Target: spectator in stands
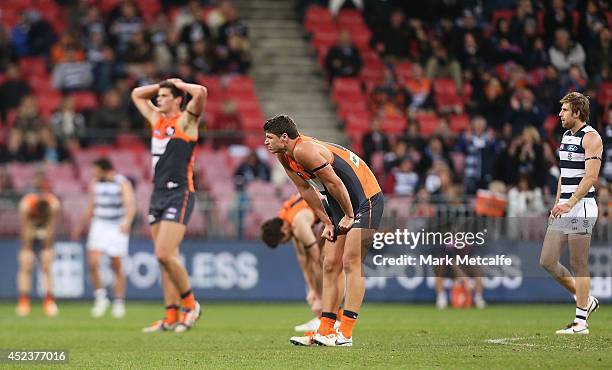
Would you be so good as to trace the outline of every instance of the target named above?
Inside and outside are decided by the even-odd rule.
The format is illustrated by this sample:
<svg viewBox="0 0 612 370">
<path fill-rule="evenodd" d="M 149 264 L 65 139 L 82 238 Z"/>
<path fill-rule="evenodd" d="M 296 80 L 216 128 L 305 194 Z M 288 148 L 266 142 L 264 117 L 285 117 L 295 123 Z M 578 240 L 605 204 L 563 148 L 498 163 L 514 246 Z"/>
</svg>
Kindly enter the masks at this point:
<svg viewBox="0 0 612 370">
<path fill-rule="evenodd" d="M 115 49 L 119 55 L 125 53 L 129 46 L 130 41 L 133 39 L 134 34 L 142 30 L 143 26 L 141 18 L 138 16 L 136 7 L 131 1 L 126 1 L 121 4 L 119 11 L 119 17 L 114 21 L 110 27 L 110 34 L 114 39 Z"/>
<path fill-rule="evenodd" d="M 431 102 L 427 102 L 431 92 L 431 80 L 425 77 L 424 75 L 422 66 L 418 63 L 414 63 L 412 66 L 412 75 L 406 80 L 405 85 L 411 96 L 411 101 L 409 105 L 410 110 L 414 111 L 420 108 L 424 108 L 431 104 Z"/>
<path fill-rule="evenodd" d="M 5 75 L 5 80 L 0 85 L 0 120 L 4 120 L 9 110 L 14 109 L 19 106 L 21 100 L 31 92 L 31 89 L 29 85 L 21 76 L 19 67 L 14 64 L 8 64 Z"/>
<path fill-rule="evenodd" d="M 119 93 L 116 90 L 112 89 L 105 93 L 102 106 L 93 113 L 88 128 L 87 136 L 93 143 L 100 144 L 110 144 L 115 142 L 119 129 L 123 127 L 126 128 L 130 126 L 127 120 L 127 113 L 122 106 Z"/>
<path fill-rule="evenodd" d="M 524 175 L 532 179 L 534 186 L 543 187 L 546 182 L 546 169 L 540 135 L 537 129 L 532 126 L 524 127 L 521 135 L 515 139 L 510 149 L 510 154 L 513 160 L 513 166 L 516 172 L 512 183 L 516 184 L 520 176 Z"/>
<path fill-rule="evenodd" d="M 484 85 L 481 89 L 476 90 L 475 96 L 476 107 L 473 112 L 482 115 L 492 128 L 499 131 L 501 129 L 503 122 L 503 116 L 506 112 L 506 101 L 504 89 L 500 80 L 496 77 L 486 74 L 484 77 L 485 80 Z"/>
<path fill-rule="evenodd" d="M 514 93 L 510 99 L 510 111 L 506 114 L 507 118 L 507 122 L 511 124 L 514 135 L 520 134 L 526 126 L 533 126 L 538 128 L 542 127 L 543 117 L 539 109 L 535 104 L 535 95 L 528 89 L 520 89 Z"/>
<path fill-rule="evenodd" d="M 532 69 L 544 67 L 549 64 L 549 55 L 545 47 L 542 37 L 536 36 L 526 47 L 526 49 L 523 49 L 524 53 L 523 58 L 523 63 L 527 69 Z"/>
<path fill-rule="evenodd" d="M 609 31 L 608 22 L 605 14 L 600 9 L 597 1 L 593 0 L 590 0 L 586 2 L 585 11 L 581 12 L 577 35 L 579 40 L 586 50 L 590 50 L 597 45 L 599 38 L 599 33 L 605 29 Z M 609 7 L 607 11 L 610 11 Z"/>
<path fill-rule="evenodd" d="M 410 45 L 413 37 L 408 26 L 405 22 L 405 16 L 402 10 L 396 8 L 390 15 L 389 23 L 385 25 L 383 31 L 374 36 L 372 41 L 373 47 L 380 55 L 386 59 L 393 60 L 404 60 L 410 57 Z"/>
<path fill-rule="evenodd" d="M 73 91 L 88 89 L 91 85 L 93 81 L 92 64 L 86 61 L 78 61 L 77 51 L 73 50 L 67 50 L 65 61 L 56 65 L 53 70 L 52 75 L 52 82 L 55 88 L 59 89 L 65 93 Z"/>
<path fill-rule="evenodd" d="M 6 147 L 2 146 L 2 150 L 0 158 L 0 163 L 3 163 L 17 161 L 22 161 L 20 150 L 22 146 L 23 140 L 23 132 L 17 128 L 13 128 L 9 130 L 7 137 Z"/>
<path fill-rule="evenodd" d="M 194 70 L 188 62 L 184 61 L 179 63 L 176 69 L 176 76 L 182 80 L 187 83 L 197 83 L 197 76 Z"/>
<path fill-rule="evenodd" d="M 374 119 L 371 124 L 370 130 L 363 135 L 362 142 L 363 154 L 363 158 L 366 163 L 371 166 L 371 158 L 374 153 L 387 153 L 390 149 L 390 145 L 388 136 L 380 129 L 380 123 L 379 119 Z"/>
<path fill-rule="evenodd" d="M 223 46 L 217 46 L 217 62 L 215 68 L 218 73 L 225 74 L 246 74 L 251 64 L 251 55 L 249 42 L 246 38 L 233 34 L 228 37 L 228 43 L 227 47 Z"/>
<path fill-rule="evenodd" d="M 225 22 L 219 27 L 218 34 L 218 44 L 223 47 L 229 47 L 230 41 L 230 36 L 235 36 L 239 38 L 243 41 L 247 41 L 248 33 L 248 27 L 241 21 L 237 15 L 235 7 L 229 1 L 225 0 L 219 4 L 219 9 L 224 18 Z"/>
<path fill-rule="evenodd" d="M 390 152 L 385 153 L 383 160 L 383 166 L 385 173 L 389 173 L 392 169 L 398 166 L 403 160 L 407 158 L 407 153 L 408 145 L 402 141 L 398 141 L 392 147 Z"/>
<path fill-rule="evenodd" d="M 362 60 L 358 49 L 352 42 L 350 34 L 347 30 L 343 30 L 339 36 L 338 42 L 330 48 L 325 59 L 325 63 L 327 71 L 331 79 L 338 77 L 354 77 L 358 76 L 362 66 Z"/>
<path fill-rule="evenodd" d="M 562 84 L 557 69 L 552 65 L 548 65 L 545 70 L 543 79 L 538 89 L 538 102 L 541 109 L 544 114 L 553 114 L 558 107 L 560 99 L 564 96 L 562 88 Z"/>
<path fill-rule="evenodd" d="M 546 40 L 548 44 L 552 43 L 556 37 L 557 30 L 562 29 L 566 30 L 568 33 L 573 31 L 573 20 L 571 14 L 566 8 L 564 0 L 553 0 L 548 4 L 552 5 L 546 10 L 544 24 L 546 32 Z"/>
<path fill-rule="evenodd" d="M 127 49 L 120 55 L 120 59 L 124 61 L 128 66 L 129 70 L 133 71 L 137 71 L 143 66 L 141 65 L 148 62 L 153 59 L 153 46 L 149 40 L 144 30 L 141 29 L 133 33 L 131 40 L 128 43 Z"/>
<path fill-rule="evenodd" d="M 213 72 L 214 64 L 214 52 L 209 45 L 208 40 L 203 39 L 196 41 L 190 45 L 189 52 L 189 60 L 192 66 L 198 73 L 205 74 L 210 74 Z"/>
<path fill-rule="evenodd" d="M 427 61 L 425 69 L 427 78 L 431 80 L 442 78 L 449 78 L 453 79 L 457 87 L 458 94 L 462 94 L 463 81 L 462 78 L 461 66 L 458 61 L 454 58 L 449 57 L 447 49 L 441 45 L 439 41 L 434 41 L 432 46 L 433 50 L 433 54 Z"/>
<path fill-rule="evenodd" d="M 83 61 L 85 58 L 85 54 L 81 48 L 80 44 L 76 37 L 72 33 L 68 31 L 64 31 L 57 42 L 51 47 L 50 54 L 51 63 L 54 65 L 67 62 L 68 60 L 68 54 L 72 51 L 74 55 L 73 57 L 75 61 Z"/>
<path fill-rule="evenodd" d="M 458 151 L 463 153 L 465 157 L 464 177 L 463 178 L 465 190 L 467 194 L 475 194 L 478 189 L 487 188 L 488 184 L 492 179 L 493 161 L 496 143 L 494 131 L 487 129 L 487 121 L 481 116 L 475 116 L 472 120 L 470 130 L 463 134 L 458 143 Z"/>
<path fill-rule="evenodd" d="M 29 55 L 41 56 L 46 55 L 49 53 L 50 46 L 55 42 L 56 38 L 55 33 L 49 23 L 43 18 L 38 10 L 29 9 L 23 14 L 28 20 L 27 42 L 28 44 Z"/>
<path fill-rule="evenodd" d="M 563 86 L 562 91 L 565 91 L 564 95 L 571 92 L 577 92 L 584 93 L 587 86 L 588 81 L 586 77 L 583 73 L 581 69 L 574 65 L 569 68 L 567 75 L 563 80 Z"/>
<path fill-rule="evenodd" d="M 14 124 L 15 127 L 19 129 L 24 131 L 29 130 L 35 131 L 39 129 L 44 123 L 41 117 L 38 105 L 38 101 L 34 95 L 27 95 L 21 100 L 20 104 L 17 108 L 16 113 L 16 118 Z"/>
<path fill-rule="evenodd" d="M 92 62 L 92 71 L 94 76 L 93 87 L 94 91 L 101 93 L 103 93 L 111 89 L 115 80 L 115 78 L 123 72 L 123 65 L 117 62 L 114 52 L 110 47 L 105 45 L 101 50 L 101 59 L 96 62 Z"/>
<path fill-rule="evenodd" d="M 329 0 L 329 9 L 332 16 L 332 17 L 336 17 L 340 11 L 340 10 L 347 1 L 345 0 Z M 351 0 L 350 2 L 357 8 L 362 11 L 364 7 L 364 0 Z"/>
<path fill-rule="evenodd" d="M 600 80 L 604 70 L 612 65 L 612 31 L 608 28 L 603 28 L 598 35 L 598 42 L 593 47 L 588 49 L 587 67 L 588 75 L 597 80 Z"/>
<path fill-rule="evenodd" d="M 516 38 L 512 41 L 520 43 L 519 38 L 526 35 L 530 36 L 534 34 L 531 32 L 526 32 L 527 29 L 531 30 L 535 32 L 537 21 L 531 0 L 518 0 L 516 8 L 516 12 L 511 21 L 510 25 L 510 29 L 511 35 Z"/>
<path fill-rule="evenodd" d="M 59 146 L 65 151 L 72 149 L 76 149 L 80 147 L 80 142 L 84 139 L 85 129 L 85 119 L 83 115 L 75 111 L 73 98 L 69 96 L 65 96 L 62 100 L 59 107 L 51 116 L 50 125 L 53 132 L 59 143 Z"/>
<path fill-rule="evenodd" d="M 242 163 L 237 168 L 234 174 L 235 185 L 237 190 L 243 190 L 249 182 L 258 179 L 264 181 L 270 181 L 270 167 L 260 159 L 256 151 L 252 150 Z"/>
<path fill-rule="evenodd" d="M 45 156 L 46 149 L 43 142 L 41 141 L 41 137 L 38 131 L 32 130 L 23 130 L 23 141 L 19 150 L 19 160 L 23 162 L 39 162 L 44 160 Z"/>
<path fill-rule="evenodd" d="M 49 126 L 45 126 L 40 129 L 39 135 L 41 144 L 44 148 L 44 155 L 42 159 L 44 162 L 52 164 L 57 164 L 64 160 L 67 156 L 66 153 L 60 145 L 58 145 L 58 142 L 50 127 Z"/>
<path fill-rule="evenodd" d="M 424 153 L 423 160 L 423 169 L 427 170 L 428 169 L 438 162 L 442 163 L 446 166 L 454 173 L 453 164 L 450 158 L 449 154 L 448 149 L 441 138 L 437 136 L 434 136 L 429 139 L 428 144 Z"/>
<path fill-rule="evenodd" d="M 410 196 L 414 195 L 419 186 L 420 182 L 419 176 L 415 171 L 415 166 L 411 159 L 407 158 L 401 161 L 399 165 L 391 170 L 391 174 L 386 179 L 385 189 L 387 193 L 390 193 L 401 196 Z"/>
<path fill-rule="evenodd" d="M 396 74 L 391 65 L 386 65 L 383 70 L 383 79 L 382 83 L 374 88 L 370 95 L 369 104 L 369 108 L 373 115 L 382 117 L 395 116 L 402 116 L 407 105 L 411 100 L 408 90 L 399 84 Z"/>
<path fill-rule="evenodd" d="M 92 34 L 97 33 L 101 35 L 104 40 L 107 34 L 104 20 L 101 15 L 99 8 L 95 5 L 89 5 L 86 10 L 85 14 L 80 20 L 81 35 L 85 41 L 91 38 Z"/>
<path fill-rule="evenodd" d="M 419 151 L 423 151 L 426 145 L 426 141 L 422 138 L 419 122 L 412 118 L 409 118 L 406 128 L 404 132 L 397 140 L 404 142 L 408 147 L 412 147 Z"/>
<path fill-rule="evenodd" d="M 512 35 L 509 22 L 505 18 L 500 18 L 497 23 L 495 32 L 490 41 L 495 54 L 494 53 L 496 63 L 504 63 L 510 61 L 520 62 L 522 56 L 520 47 L 512 41 L 517 38 Z"/>
<path fill-rule="evenodd" d="M 551 62 L 557 69 L 561 73 L 566 73 L 572 65 L 578 66 L 582 72 L 586 74 L 585 67 L 586 56 L 583 47 L 579 43 L 575 43 L 570 39 L 570 35 L 568 31 L 564 29 L 558 29 L 555 33 L 555 40 L 554 45 L 549 48 L 549 57 Z"/>
<path fill-rule="evenodd" d="M 200 9 L 193 14 L 193 21 L 188 24 L 182 27 L 180 31 L 180 42 L 186 45 L 191 45 L 199 41 L 209 41 L 211 38 L 211 32 L 206 22 L 205 15 L 204 11 Z"/>
<path fill-rule="evenodd" d="M 531 179 L 525 175 L 520 175 L 517 186 L 510 189 L 508 193 L 508 205 L 506 215 L 508 218 L 508 235 L 518 236 L 522 238 L 534 237 L 540 233 L 543 225 L 539 225 L 538 222 L 545 215 L 547 210 L 544 203 L 544 199 L 542 189 L 533 185 Z"/>
<path fill-rule="evenodd" d="M 183 60 L 187 59 L 187 48 L 179 43 L 179 37 L 178 32 L 173 29 L 168 29 L 163 40 L 160 39 L 156 41 L 154 39 L 154 62 L 157 69 L 163 74 L 170 73 L 176 60 Z"/>
<path fill-rule="evenodd" d="M 485 64 L 481 49 L 476 40 L 475 36 L 471 33 L 466 33 L 464 37 L 463 47 L 459 55 L 459 60 L 467 80 L 471 80 L 478 75 L 481 70 L 484 69 Z"/>
</svg>

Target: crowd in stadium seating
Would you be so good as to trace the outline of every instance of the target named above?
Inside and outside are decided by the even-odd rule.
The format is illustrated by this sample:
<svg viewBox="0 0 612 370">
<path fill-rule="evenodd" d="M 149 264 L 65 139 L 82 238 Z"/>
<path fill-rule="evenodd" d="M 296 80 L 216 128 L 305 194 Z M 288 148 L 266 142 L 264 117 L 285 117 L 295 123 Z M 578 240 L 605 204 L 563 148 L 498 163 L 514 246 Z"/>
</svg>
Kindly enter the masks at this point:
<svg viewBox="0 0 612 370">
<path fill-rule="evenodd" d="M 33 162 L 43 161 L 54 163 L 64 161 L 78 147 L 91 144 L 113 144 L 120 133 L 142 130 L 146 127 L 130 102 L 129 93 L 133 87 L 156 82 L 168 75 L 177 76 L 188 82 L 196 82 L 202 76 L 218 76 L 241 75 L 248 72 L 251 62 L 247 26 L 238 18 L 234 6 L 228 1 L 179 1 L 110 0 L 104 1 L 11 2 L 0 6 L 2 17 L 0 25 L 0 122 L 9 127 L 0 141 L 0 162 L 16 161 Z M 225 105 L 232 105 L 232 100 L 227 100 Z"/>
<path fill-rule="evenodd" d="M 442 197 L 457 185 L 468 194 L 500 182 L 514 188 L 522 178 L 530 178 L 521 188 L 538 188 L 548 195 L 555 193 L 558 172 L 556 154 L 561 128 L 557 116 L 560 98 L 570 91 L 582 92 L 591 98 L 591 116 L 589 123 L 599 130 L 606 145 L 612 145 L 612 112 L 611 46 L 612 10 L 607 1 L 535 0 L 500 1 L 432 2 L 366 1 L 363 9 L 355 9 L 349 4 L 334 17 L 329 14 L 326 1 L 301 1 L 306 31 L 311 32 L 313 45 L 325 59 L 325 66 L 332 81 L 332 98 L 338 106 L 338 113 L 354 146 L 384 181 L 387 193 L 415 195 L 423 188 Z M 612 171 L 609 163 L 602 168 L 602 180 L 612 181 Z M 338 60 L 338 50 L 344 51 L 342 61 L 330 66 L 329 59 Z M 339 73 L 337 66 L 350 65 L 346 73 Z M 607 151 L 608 160 L 612 160 L 612 151 Z"/>
</svg>

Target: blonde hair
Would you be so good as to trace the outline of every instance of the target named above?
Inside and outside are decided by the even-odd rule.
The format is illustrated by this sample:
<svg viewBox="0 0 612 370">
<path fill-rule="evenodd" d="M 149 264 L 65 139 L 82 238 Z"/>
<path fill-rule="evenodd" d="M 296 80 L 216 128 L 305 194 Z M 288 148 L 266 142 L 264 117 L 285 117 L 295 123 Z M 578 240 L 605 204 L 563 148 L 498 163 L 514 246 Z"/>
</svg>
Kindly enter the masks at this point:
<svg viewBox="0 0 612 370">
<path fill-rule="evenodd" d="M 571 112 L 574 113 L 578 112 L 581 122 L 587 122 L 589 118 L 590 106 L 589 99 L 584 95 L 580 93 L 576 92 L 571 92 L 563 97 L 560 101 L 561 105 L 562 104 L 568 103 L 570 107 Z"/>
</svg>

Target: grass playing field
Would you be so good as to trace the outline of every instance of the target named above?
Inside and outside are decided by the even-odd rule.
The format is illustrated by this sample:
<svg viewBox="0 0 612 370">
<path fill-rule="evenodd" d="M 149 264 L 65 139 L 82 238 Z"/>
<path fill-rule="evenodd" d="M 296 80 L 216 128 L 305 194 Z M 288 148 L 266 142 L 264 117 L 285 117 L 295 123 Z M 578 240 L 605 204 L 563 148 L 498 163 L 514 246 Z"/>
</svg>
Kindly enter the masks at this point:
<svg viewBox="0 0 612 370">
<path fill-rule="evenodd" d="M 16 318 L 12 301 L 0 304 L 0 349 L 69 349 L 70 359 L 67 365 L 47 365 L 47 367 L 96 368 L 286 368 L 443 368 L 612 368 L 612 313 L 605 305 L 591 318 L 591 334 L 587 336 L 556 336 L 554 332 L 573 318 L 573 305 L 492 305 L 484 310 L 437 310 L 431 305 L 391 304 L 365 304 L 355 334 L 355 343 L 353 348 L 293 347 L 288 340 L 294 333 L 292 327 L 309 319 L 309 311 L 305 304 L 213 303 L 205 305 L 202 318 L 195 329 L 181 335 L 170 333 L 142 334 L 139 329 L 160 316 L 160 304 L 128 301 L 128 313 L 125 319 L 117 320 L 110 317 L 94 320 L 89 317 L 90 304 L 81 302 L 60 303 L 60 316 L 50 319 L 44 317 L 39 304 L 34 304 L 32 316 L 25 318 Z"/>
</svg>

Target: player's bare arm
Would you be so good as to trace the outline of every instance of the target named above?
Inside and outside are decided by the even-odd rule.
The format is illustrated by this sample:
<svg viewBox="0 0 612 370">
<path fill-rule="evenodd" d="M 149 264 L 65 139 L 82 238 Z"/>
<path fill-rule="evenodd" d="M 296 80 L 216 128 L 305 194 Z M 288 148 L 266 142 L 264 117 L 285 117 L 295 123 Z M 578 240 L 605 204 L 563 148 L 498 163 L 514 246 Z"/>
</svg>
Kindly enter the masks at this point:
<svg viewBox="0 0 612 370">
<path fill-rule="evenodd" d="M 182 114 L 180 121 L 181 126 L 186 133 L 191 136 L 197 136 L 197 128 L 199 124 L 200 117 L 204 109 L 207 97 L 207 91 L 206 87 L 199 85 L 186 83 L 177 78 L 167 80 L 172 83 L 179 89 L 192 96 L 192 98 L 187 105 L 184 112 Z"/>
<path fill-rule="evenodd" d="M 307 169 L 311 170 L 317 169 L 315 174 L 331 195 L 340 205 L 344 212 L 344 216 L 338 226 L 341 231 L 348 231 L 353 225 L 355 216 L 353 210 L 348 191 L 340 178 L 334 172 L 330 164 L 332 158 L 326 149 L 315 143 L 305 142 L 296 147 L 293 154 L 296 161 Z"/>
<path fill-rule="evenodd" d="M 314 220 L 314 215 L 305 209 L 296 215 L 293 221 L 292 228 L 292 232 L 295 238 L 300 241 L 302 247 L 305 260 L 305 269 L 311 277 L 312 288 L 320 298 L 322 293 L 321 264 L 317 246 L 318 242 L 312 230 L 311 226 Z"/>
<path fill-rule="evenodd" d="M 134 191 L 130 181 L 126 179 L 122 182 L 121 189 L 122 197 L 125 214 L 120 226 L 122 232 L 126 234 L 129 233 L 132 224 L 136 213 L 136 207 Z"/>
<path fill-rule="evenodd" d="M 562 204 L 556 204 L 551 213 L 553 217 L 558 217 L 570 211 L 576 204 L 581 199 L 586 195 L 591 187 L 596 185 L 598 181 L 598 177 L 601 165 L 601 160 L 603 152 L 603 144 L 600 136 L 593 132 L 589 132 L 584 135 L 582 144 L 585 150 L 585 175 L 579 184 L 576 190 L 568 201 Z"/>
<path fill-rule="evenodd" d="M 59 213 L 60 209 L 60 205 L 58 200 L 54 198 L 50 198 L 49 203 L 50 209 L 48 222 L 45 226 L 45 233 L 44 248 L 52 248 L 54 243 L 56 227 L 56 223 Z"/>
<path fill-rule="evenodd" d="M 132 91 L 131 96 L 132 100 L 139 111 L 144 117 L 151 125 L 155 124 L 161 117 L 161 115 L 157 110 L 153 104 L 151 103 L 151 99 L 155 97 L 159 90 L 159 84 L 153 84 L 136 88 Z"/>
</svg>

